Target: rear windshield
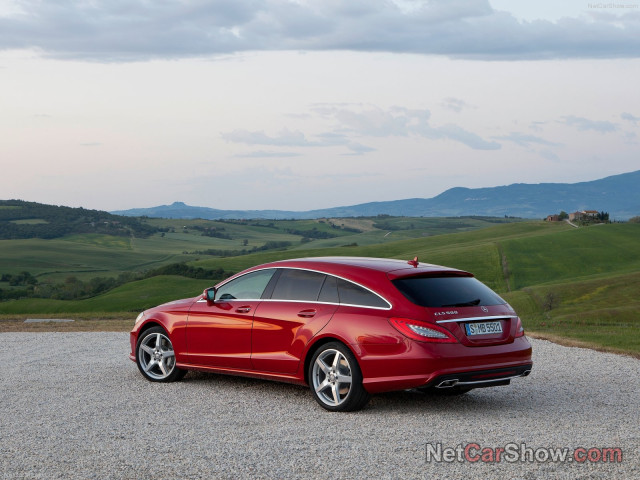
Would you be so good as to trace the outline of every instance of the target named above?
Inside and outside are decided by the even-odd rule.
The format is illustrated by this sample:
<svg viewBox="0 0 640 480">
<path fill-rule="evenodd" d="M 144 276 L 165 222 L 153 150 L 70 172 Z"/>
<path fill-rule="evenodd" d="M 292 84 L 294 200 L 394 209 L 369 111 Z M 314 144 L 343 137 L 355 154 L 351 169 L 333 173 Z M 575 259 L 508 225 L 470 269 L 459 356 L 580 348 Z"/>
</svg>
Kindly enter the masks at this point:
<svg viewBox="0 0 640 480">
<path fill-rule="evenodd" d="M 412 277 L 393 280 L 395 287 L 410 301 L 415 304 L 426 307 L 459 307 L 485 305 L 485 306 L 505 304 L 505 301 L 488 287 L 473 277 Z"/>
</svg>

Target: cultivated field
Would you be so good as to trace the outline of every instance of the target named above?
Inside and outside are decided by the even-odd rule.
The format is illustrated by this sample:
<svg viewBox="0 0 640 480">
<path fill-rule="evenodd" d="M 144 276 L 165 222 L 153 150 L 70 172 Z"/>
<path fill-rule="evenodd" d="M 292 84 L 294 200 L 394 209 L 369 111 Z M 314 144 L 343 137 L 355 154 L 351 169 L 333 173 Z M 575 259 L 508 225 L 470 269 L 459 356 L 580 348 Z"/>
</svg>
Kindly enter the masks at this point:
<svg viewBox="0 0 640 480">
<path fill-rule="evenodd" d="M 483 218 L 437 218 L 374 217 L 357 219 L 225 221 L 145 219 L 148 224 L 166 230 L 146 238 L 81 234 L 51 240 L 33 239 L 0 241 L 0 274 L 30 271 L 41 284 L 69 281 L 70 276 L 86 282 L 95 277 L 115 277 L 124 273 L 145 272 L 165 265 L 186 262 L 189 266 L 224 272 L 204 278 L 186 278 L 182 276 L 153 276 L 126 283 L 96 296 L 67 300 L 32 298 L 0 302 L 0 330 L 91 328 L 89 319 L 101 319 L 100 329 L 104 329 L 106 319 L 132 319 L 142 309 L 181 297 L 193 296 L 231 273 L 270 260 L 308 256 L 345 255 L 372 256 L 411 259 L 417 255 L 422 262 L 442 264 L 470 271 L 509 301 L 521 315 L 528 333 L 636 355 L 640 352 L 640 224 L 595 225 L 576 229 L 564 223 Z M 67 325 L 53 324 L 24 326 L 24 317 L 56 316 L 77 318 L 85 321 Z M 0 289 L 19 288 L 0 283 Z M 112 329 L 123 328 L 114 320 Z"/>
</svg>

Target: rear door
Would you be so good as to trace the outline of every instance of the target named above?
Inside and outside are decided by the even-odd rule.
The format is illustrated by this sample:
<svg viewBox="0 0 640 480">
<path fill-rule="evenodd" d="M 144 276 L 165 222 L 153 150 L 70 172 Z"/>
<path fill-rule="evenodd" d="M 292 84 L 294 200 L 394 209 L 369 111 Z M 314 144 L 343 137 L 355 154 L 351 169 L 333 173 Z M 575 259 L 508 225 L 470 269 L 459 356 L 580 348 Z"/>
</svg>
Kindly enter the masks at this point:
<svg viewBox="0 0 640 480">
<path fill-rule="evenodd" d="M 298 269 L 283 269 L 269 298 L 259 304 L 255 312 L 253 325 L 251 362 L 255 370 L 291 374 L 298 370 L 303 350 L 311 338 L 327 324 L 338 307 L 338 297 L 335 277 L 328 276 L 322 273 Z"/>
</svg>

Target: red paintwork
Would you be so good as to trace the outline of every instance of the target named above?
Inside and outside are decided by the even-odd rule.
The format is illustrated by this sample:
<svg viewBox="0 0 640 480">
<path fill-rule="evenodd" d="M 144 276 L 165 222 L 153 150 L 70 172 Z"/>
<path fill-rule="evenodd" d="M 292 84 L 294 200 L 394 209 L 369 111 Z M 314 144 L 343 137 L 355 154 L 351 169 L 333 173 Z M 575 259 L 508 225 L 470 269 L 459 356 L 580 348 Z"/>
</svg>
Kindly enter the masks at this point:
<svg viewBox="0 0 640 480">
<path fill-rule="evenodd" d="M 366 390 L 372 393 L 423 386 L 440 375 L 530 365 L 532 352 L 530 344 L 524 336 L 516 337 L 518 318 L 509 305 L 463 307 L 453 309 L 420 307 L 409 302 L 391 283 L 391 279 L 428 273 L 472 276 L 468 273 L 450 268 L 421 263 L 417 266 L 398 260 L 339 257 L 323 257 L 275 262 L 246 270 L 231 278 L 259 269 L 276 267 L 308 269 L 334 275 L 359 284 L 377 293 L 392 304 L 390 309 L 307 302 L 266 300 L 232 300 L 209 302 L 200 296 L 159 306 L 144 312 L 144 317 L 136 323 L 131 333 L 131 359 L 135 361 L 135 347 L 139 334 L 149 326 L 160 325 L 167 331 L 175 349 L 177 365 L 181 368 L 251 376 L 306 385 L 307 362 L 319 342 L 340 341 L 349 347 L 355 355 L 362 371 Z M 457 343 L 436 343 L 416 341 L 404 335 L 390 323 L 392 316 L 427 327 L 436 322 L 471 317 L 500 317 L 504 333 L 468 338 L 461 324 L 454 322 L 438 323 L 457 339 Z"/>
</svg>

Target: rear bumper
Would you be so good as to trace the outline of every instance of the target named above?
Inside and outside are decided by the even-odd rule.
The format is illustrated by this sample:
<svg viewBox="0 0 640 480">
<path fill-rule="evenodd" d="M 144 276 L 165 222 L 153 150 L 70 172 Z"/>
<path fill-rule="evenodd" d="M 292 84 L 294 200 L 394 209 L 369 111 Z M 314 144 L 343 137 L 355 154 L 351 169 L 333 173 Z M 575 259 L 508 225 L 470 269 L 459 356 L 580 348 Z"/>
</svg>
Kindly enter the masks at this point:
<svg viewBox="0 0 640 480">
<path fill-rule="evenodd" d="M 481 386 L 493 386 L 507 383 L 513 378 L 526 376 L 532 367 L 532 348 L 525 336 L 514 339 L 513 343 L 483 347 L 468 347 L 461 344 L 435 344 L 407 340 L 403 345 L 396 344 L 387 348 L 381 345 L 373 346 L 351 346 L 359 350 L 360 364 L 364 376 L 363 385 L 369 393 L 435 386 L 450 379 L 450 387 L 455 385 L 465 388 L 477 388 Z"/>
<path fill-rule="evenodd" d="M 505 385 L 509 384 L 510 380 L 515 378 L 529 376 L 533 365 L 530 364 L 508 368 L 494 369 L 443 375 L 437 377 L 424 386 L 442 389 L 457 387 L 470 388 L 478 388 Z"/>
</svg>

